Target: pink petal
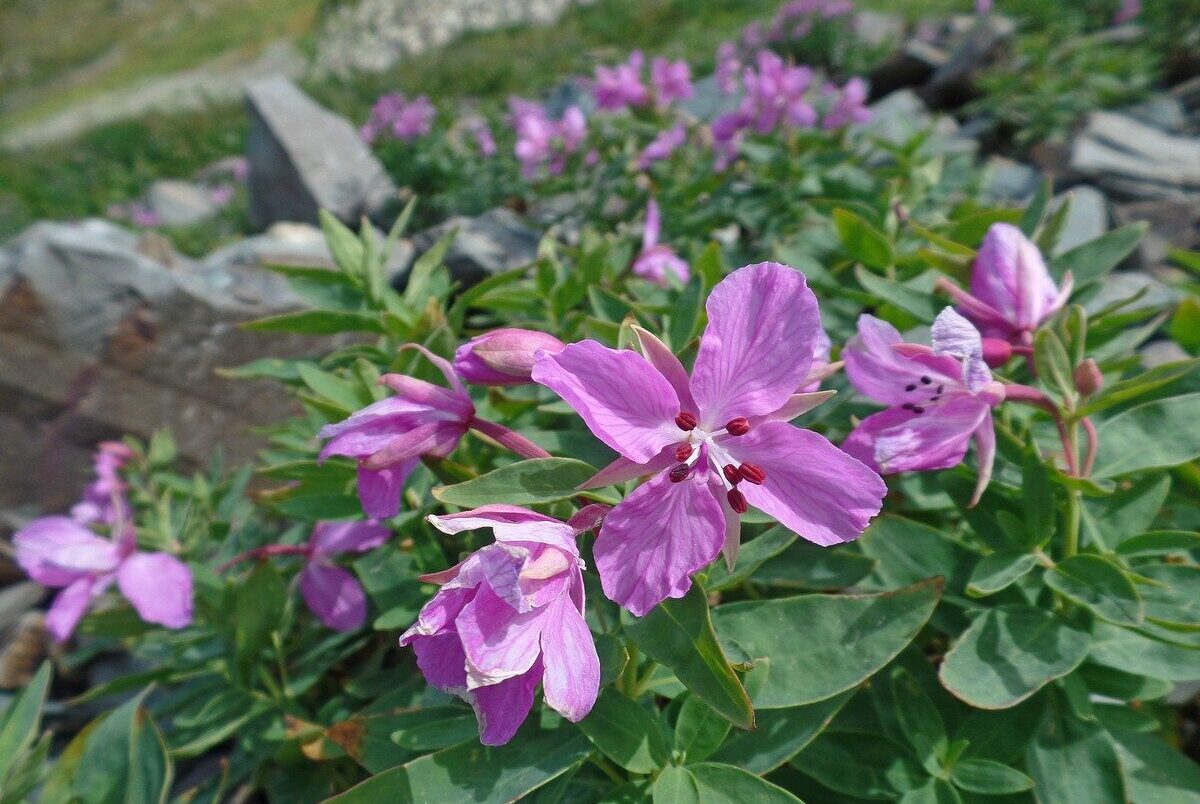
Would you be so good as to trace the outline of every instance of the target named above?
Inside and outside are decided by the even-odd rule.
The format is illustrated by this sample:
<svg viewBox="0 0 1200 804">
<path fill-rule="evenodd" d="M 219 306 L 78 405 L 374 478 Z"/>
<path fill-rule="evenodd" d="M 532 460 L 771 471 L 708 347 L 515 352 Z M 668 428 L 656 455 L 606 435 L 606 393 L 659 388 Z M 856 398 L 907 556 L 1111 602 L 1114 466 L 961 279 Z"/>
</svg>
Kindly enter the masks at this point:
<svg viewBox="0 0 1200 804">
<path fill-rule="evenodd" d="M 781 422 L 772 422 L 752 429 L 747 435 L 721 443 L 739 462 L 751 462 L 766 471 L 766 482 L 760 486 L 744 483 L 739 486 L 748 501 L 773 517 L 806 540 L 825 546 L 856 539 L 881 508 L 886 486 L 880 477 L 863 463 L 840 450 L 819 434 Z"/>
<path fill-rule="evenodd" d="M 646 475 L 655 473 L 677 462 L 674 446 L 667 446 L 657 456 L 650 461 L 645 463 L 632 461 L 627 458 L 619 457 L 579 486 L 580 489 L 594 489 L 625 482 Z"/>
<path fill-rule="evenodd" d="M 16 532 L 13 539 L 17 562 L 34 581 L 50 587 L 66 586 L 75 582 L 85 575 L 113 571 L 121 560 L 118 548 L 113 542 L 101 538 L 66 516 L 52 516 L 34 520 Z"/>
<path fill-rule="evenodd" d="M 300 575 L 299 584 L 300 591 L 309 609 L 330 629 L 343 632 L 355 630 L 361 627 L 366 620 L 367 606 L 365 592 L 357 579 L 348 570 L 313 560 Z"/>
<path fill-rule="evenodd" d="M 869 315 L 861 315 L 858 321 L 858 331 L 842 351 L 847 376 L 858 392 L 875 401 L 886 404 L 902 404 L 906 402 L 920 402 L 927 399 L 925 385 L 935 389 L 940 384 L 961 385 L 961 367 L 955 359 L 933 355 L 928 347 L 919 348 L 929 359 L 918 359 L 914 353 L 900 349 L 904 344 L 898 331 L 888 323 Z M 930 383 L 923 382 L 921 378 L 928 378 Z M 913 399 L 915 393 L 921 399 Z"/>
<path fill-rule="evenodd" d="M 692 375 L 691 389 L 700 407 L 702 428 L 712 431 L 720 428 L 732 418 L 764 415 L 780 408 L 797 389 L 808 373 L 821 324 L 815 296 L 807 287 L 804 275 L 789 266 L 768 262 L 742 267 L 718 283 L 707 300 L 708 324 L 704 332 Z"/>
<path fill-rule="evenodd" d="M 749 420 L 752 427 L 757 424 L 768 421 L 789 421 L 811 410 L 836 395 L 836 390 L 827 390 L 792 394 L 781 408 L 765 416 L 754 417 Z"/>
<path fill-rule="evenodd" d="M 843 443 L 843 449 L 886 474 L 908 471 L 926 471 L 950 468 L 962 462 L 972 434 L 988 414 L 990 409 L 987 403 L 962 393 L 939 406 L 926 407 L 921 414 L 895 407 L 865 418 Z"/>
<path fill-rule="evenodd" d="M 1059 295 L 1059 290 L 1052 280 L 1041 252 L 1018 228 L 1010 224 L 997 223 L 990 228 L 980 248 L 972 269 L 971 292 L 977 299 L 1001 313 L 1015 330 L 1033 330 L 1048 317 Z"/>
<path fill-rule="evenodd" d="M 548 606 L 547 622 L 542 632 L 541 644 L 544 667 L 543 683 L 546 703 L 571 722 L 577 722 L 589 713 L 597 698 L 600 681 L 600 665 L 592 635 L 583 617 L 567 595 L 563 595 Z"/>
<path fill-rule="evenodd" d="M 463 609 L 473 598 L 477 590 L 473 588 L 445 587 L 437 592 L 422 608 L 415 623 L 400 636 L 398 645 L 403 646 L 415 643 L 420 637 L 437 635 L 453 632 L 454 622 Z"/>
<path fill-rule="evenodd" d="M 428 406 L 415 403 L 397 396 L 393 396 L 380 400 L 357 411 L 342 421 L 326 425 L 318 432 L 321 439 L 335 439 L 353 431 L 361 430 L 366 433 L 386 437 L 399 428 L 396 422 L 411 422 L 417 417 L 426 416 L 429 412 Z M 335 452 L 329 454 L 350 454 L 343 452 Z"/>
<path fill-rule="evenodd" d="M 399 513 L 401 496 L 406 479 L 419 462 L 419 458 L 414 458 L 391 467 L 375 470 L 368 469 L 361 465 L 357 469 L 357 484 L 358 494 L 365 514 L 372 519 L 385 519 L 395 516 Z"/>
<path fill-rule="evenodd" d="M 605 595 L 640 618 L 667 597 L 682 597 L 691 586 L 690 575 L 709 564 L 721 550 L 726 529 L 724 516 L 701 471 L 695 471 L 682 482 L 674 484 L 664 472 L 637 488 L 607 515 L 594 547 L 595 560 Z"/>
<path fill-rule="evenodd" d="M 697 413 L 699 408 L 691 393 L 687 371 L 669 347 L 656 336 L 639 326 L 633 324 L 632 329 L 638 340 L 641 353 L 651 365 L 655 367 L 676 391 L 681 409 Z"/>
<path fill-rule="evenodd" d="M 996 442 L 994 424 L 990 408 L 974 432 L 974 437 L 979 468 L 977 483 L 968 507 L 974 507 L 978 502 L 990 481 L 992 475 L 996 450 Z"/>
<path fill-rule="evenodd" d="M 532 375 L 535 381 L 552 389 L 578 412 L 593 433 L 603 442 L 627 458 L 644 463 L 658 455 L 663 448 L 680 440 L 681 432 L 673 420 L 680 412 L 678 398 L 670 383 L 643 357 L 629 350 L 612 350 L 591 339 L 569 345 L 557 355 L 545 354 L 536 363 Z"/>
<path fill-rule="evenodd" d="M 494 684 L 525 673 L 534 663 L 540 654 L 540 636 L 546 610 L 541 609 L 518 613 L 486 585 L 481 585 L 474 599 L 463 608 L 456 621 L 456 626 L 462 640 L 467 662 L 468 688 L 473 689 Z"/>
<path fill-rule="evenodd" d="M 476 688 L 471 695 L 480 730 L 480 742 L 485 745 L 502 745 L 510 741 L 531 710 L 535 691 L 543 673 L 541 662 L 537 661 L 523 674 L 492 685 Z"/>
<path fill-rule="evenodd" d="M 330 555 L 348 552 L 364 552 L 382 546 L 392 535 L 390 529 L 377 523 L 368 521 L 354 521 L 352 522 L 322 522 L 315 526 L 310 537 L 310 542 L 314 555 Z"/>
<path fill-rule="evenodd" d="M 182 561 L 166 553 L 156 552 L 152 553 L 138 553 L 123 561 L 117 574 L 118 587 L 144 621 L 159 624 L 172 629 L 184 628 L 191 623 L 193 614 L 193 587 L 191 570 Z"/>
<path fill-rule="evenodd" d="M 725 488 L 715 473 L 708 473 L 708 484 L 713 495 L 721 507 L 725 522 L 725 529 L 721 552 L 730 571 L 734 568 L 740 551 L 741 523 L 740 517 L 729 504 Z"/>
<path fill-rule="evenodd" d="M 460 398 L 464 398 L 469 401 L 469 393 L 455 372 L 451 362 L 435 354 L 422 345 L 412 343 L 401 346 L 401 351 L 408 349 L 414 349 L 421 353 L 440 371 L 453 390 L 457 392 Z"/>
<path fill-rule="evenodd" d="M 443 515 L 430 515 L 427 520 L 444 533 L 451 534 L 482 528 L 491 528 L 498 542 L 524 542 L 553 545 L 567 552 L 577 555 L 574 531 L 570 526 L 552 517 L 518 506 L 502 504 L 493 504 L 458 513 Z"/>
<path fill-rule="evenodd" d="M 647 204 L 645 222 L 643 233 L 643 251 L 650 249 L 657 245 L 661 230 L 661 221 L 658 206 L 654 199 L 650 199 Z"/>
<path fill-rule="evenodd" d="M 412 643 L 418 666 L 428 683 L 441 691 L 467 698 L 465 656 L 458 635 L 453 633 L 447 633 L 434 636 L 418 637 Z"/>
<path fill-rule="evenodd" d="M 372 470 L 377 470 L 405 463 L 423 455 L 429 455 L 443 457 L 449 455 L 455 448 L 466 431 L 466 427 L 458 422 L 430 422 L 394 435 L 375 451 L 363 460 L 363 465 Z"/>
<path fill-rule="evenodd" d="M 1000 312 L 979 300 L 947 279 L 941 278 L 935 284 L 935 289 L 943 292 L 950 297 L 959 310 L 987 332 L 994 332 L 999 331 L 1003 336 L 1011 333 L 1011 327 Z"/>
<path fill-rule="evenodd" d="M 62 643 L 68 640 L 83 617 L 94 595 L 93 590 L 94 580 L 90 577 L 84 577 L 73 582 L 56 595 L 45 617 L 45 626 L 57 643 Z"/>
</svg>

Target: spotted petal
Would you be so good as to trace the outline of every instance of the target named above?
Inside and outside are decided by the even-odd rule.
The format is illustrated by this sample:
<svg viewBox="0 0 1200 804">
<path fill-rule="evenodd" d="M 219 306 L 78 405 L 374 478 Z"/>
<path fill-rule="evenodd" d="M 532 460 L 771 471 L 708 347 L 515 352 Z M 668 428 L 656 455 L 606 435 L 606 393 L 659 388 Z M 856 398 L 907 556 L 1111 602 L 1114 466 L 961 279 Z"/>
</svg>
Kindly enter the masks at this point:
<svg viewBox="0 0 1200 804">
<path fill-rule="evenodd" d="M 842 353 L 847 375 L 857 391 L 875 401 L 885 404 L 899 404 L 923 401 L 912 398 L 914 394 L 925 395 L 924 387 L 935 388 L 939 385 L 961 385 L 961 365 L 957 360 L 948 356 L 933 355 L 929 347 L 920 347 L 921 354 L 901 348 L 911 345 L 903 343 L 900 333 L 891 325 L 870 315 L 861 315 L 858 321 L 858 332 L 847 344 Z"/>
<path fill-rule="evenodd" d="M 896 406 L 865 418 L 843 443 L 843 449 L 884 474 L 908 471 L 926 471 L 950 468 L 962 462 L 972 435 L 988 415 L 990 408 L 985 402 L 963 394 L 942 405 L 924 409 L 920 414 Z"/>
</svg>

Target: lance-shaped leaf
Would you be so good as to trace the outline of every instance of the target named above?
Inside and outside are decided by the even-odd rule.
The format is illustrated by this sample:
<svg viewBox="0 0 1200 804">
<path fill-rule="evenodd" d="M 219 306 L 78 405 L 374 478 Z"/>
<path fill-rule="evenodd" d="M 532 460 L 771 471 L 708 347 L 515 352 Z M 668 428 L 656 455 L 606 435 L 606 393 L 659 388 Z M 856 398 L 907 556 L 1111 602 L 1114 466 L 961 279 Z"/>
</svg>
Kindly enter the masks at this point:
<svg viewBox="0 0 1200 804">
<path fill-rule="evenodd" d="M 1143 621 L 1145 608 L 1140 595 L 1130 579 L 1114 562 L 1096 555 L 1076 555 L 1061 562 L 1046 573 L 1045 581 L 1048 586 L 1070 599 L 1088 608 L 1102 619 L 1118 624 L 1137 625 Z"/>
<path fill-rule="evenodd" d="M 576 487 L 595 474 L 596 469 L 581 461 L 568 458 L 540 458 L 525 460 L 504 466 L 465 482 L 433 489 L 433 496 L 443 503 L 468 508 L 491 504 L 498 500 L 513 505 L 527 505 L 545 503 L 569 498 L 577 494 Z"/>
<path fill-rule="evenodd" d="M 634 773 L 649 774 L 664 766 L 669 758 L 669 752 L 665 737 L 658 723 L 640 706 L 611 687 L 603 690 L 588 716 L 578 723 L 579 727 L 597 748 L 620 766 Z"/>
</svg>

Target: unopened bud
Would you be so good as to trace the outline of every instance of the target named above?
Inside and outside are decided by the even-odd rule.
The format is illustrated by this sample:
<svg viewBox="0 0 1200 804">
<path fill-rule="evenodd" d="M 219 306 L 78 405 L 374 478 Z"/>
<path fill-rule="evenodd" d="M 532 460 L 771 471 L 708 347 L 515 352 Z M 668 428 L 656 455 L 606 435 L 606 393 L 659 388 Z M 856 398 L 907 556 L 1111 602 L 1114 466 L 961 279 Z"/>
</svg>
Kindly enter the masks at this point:
<svg viewBox="0 0 1200 804">
<path fill-rule="evenodd" d="M 989 367 L 993 368 L 997 368 L 1004 365 L 1011 357 L 1013 352 L 1011 344 L 1004 340 L 993 338 L 982 338 L 982 344 L 983 358 Z"/>
<path fill-rule="evenodd" d="M 565 349 L 565 344 L 557 338 L 546 333 L 518 328 L 501 328 L 480 335 L 460 347 L 455 353 L 454 369 L 461 378 L 473 384 L 506 386 L 532 383 L 531 372 L 538 356 L 544 353 L 555 354 Z"/>
<path fill-rule="evenodd" d="M 1084 397 L 1092 396 L 1103 387 L 1103 377 L 1095 360 L 1091 358 L 1087 358 L 1076 367 L 1073 377 L 1076 390 Z"/>
</svg>

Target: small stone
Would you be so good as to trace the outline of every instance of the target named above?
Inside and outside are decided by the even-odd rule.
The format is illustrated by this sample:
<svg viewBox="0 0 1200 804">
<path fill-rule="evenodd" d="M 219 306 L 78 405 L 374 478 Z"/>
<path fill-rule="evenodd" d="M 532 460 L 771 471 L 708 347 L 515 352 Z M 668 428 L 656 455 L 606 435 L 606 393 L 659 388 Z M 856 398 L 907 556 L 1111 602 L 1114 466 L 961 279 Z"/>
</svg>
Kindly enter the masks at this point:
<svg viewBox="0 0 1200 804">
<path fill-rule="evenodd" d="M 1122 225 L 1144 221 L 1149 222 L 1149 229 L 1139 244 L 1137 253 L 1140 266 L 1146 268 L 1157 266 L 1166 262 L 1169 252 L 1174 249 L 1193 249 L 1200 245 L 1200 210 L 1195 205 L 1173 200 L 1152 200 L 1117 205 L 1114 209 L 1114 216 L 1118 224 Z"/>
<path fill-rule="evenodd" d="M 444 260 L 453 278 L 464 286 L 470 286 L 491 275 L 530 264 L 536 259 L 539 234 L 527 226 L 512 212 L 503 208 L 496 208 L 475 217 L 455 216 L 436 226 L 412 236 L 413 253 L 421 255 L 452 229 L 457 229 L 457 234 Z M 393 286 L 402 287 L 407 281 L 407 270 L 401 270 L 392 278 Z"/>
<path fill-rule="evenodd" d="M 983 190 L 985 197 L 997 202 L 1006 203 L 1024 203 L 1036 193 L 1041 182 L 1041 176 L 1033 167 L 1004 158 L 994 156 L 989 159 L 985 166 L 987 176 Z"/>
<path fill-rule="evenodd" d="M 207 189 L 184 181 L 164 180 L 153 181 L 148 192 L 147 201 L 150 209 L 165 226 L 188 226 L 204 221 L 216 215 L 219 209 L 213 202 Z"/>
<path fill-rule="evenodd" d="M 1055 196 L 1050 206 L 1050 214 L 1056 212 L 1063 203 L 1070 199 L 1070 207 L 1052 255 L 1056 256 L 1103 235 L 1109 228 L 1108 202 L 1103 193 L 1090 185 L 1079 185 L 1067 192 Z"/>
</svg>

